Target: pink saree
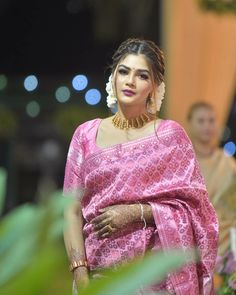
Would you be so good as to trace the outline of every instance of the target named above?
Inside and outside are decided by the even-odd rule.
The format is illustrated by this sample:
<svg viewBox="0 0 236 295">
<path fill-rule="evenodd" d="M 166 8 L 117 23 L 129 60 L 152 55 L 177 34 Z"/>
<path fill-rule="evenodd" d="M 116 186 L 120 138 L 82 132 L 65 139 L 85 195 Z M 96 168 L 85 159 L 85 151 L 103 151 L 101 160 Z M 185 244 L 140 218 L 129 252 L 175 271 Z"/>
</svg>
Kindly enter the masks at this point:
<svg viewBox="0 0 236 295">
<path fill-rule="evenodd" d="M 155 133 L 140 139 L 102 149 L 96 145 L 96 135 L 101 119 L 95 119 L 80 125 L 75 132 L 70 145 L 66 167 L 64 186 L 65 193 L 84 190 L 84 194 L 81 198 L 83 215 L 86 222 L 84 228 L 85 246 L 88 262 L 91 270 L 95 270 L 112 267 L 141 255 L 148 250 L 162 250 L 176 248 L 186 249 L 197 247 L 200 253 L 200 262 L 196 264 L 189 264 L 182 268 L 179 272 L 169 275 L 165 282 L 152 287 L 153 291 L 165 290 L 168 294 L 187 295 L 210 295 L 214 294 L 212 278 L 217 252 L 218 230 L 218 224 L 214 209 L 209 201 L 204 182 L 199 169 L 191 143 L 183 129 L 176 122 L 168 120 L 162 120 Z M 131 225 L 109 238 L 99 240 L 94 233 L 93 226 L 89 222 L 99 214 L 98 210 L 105 207 L 116 204 L 129 204 L 138 202 L 143 203 L 149 203 L 152 207 L 155 224 L 144 229 L 142 222 Z"/>
</svg>

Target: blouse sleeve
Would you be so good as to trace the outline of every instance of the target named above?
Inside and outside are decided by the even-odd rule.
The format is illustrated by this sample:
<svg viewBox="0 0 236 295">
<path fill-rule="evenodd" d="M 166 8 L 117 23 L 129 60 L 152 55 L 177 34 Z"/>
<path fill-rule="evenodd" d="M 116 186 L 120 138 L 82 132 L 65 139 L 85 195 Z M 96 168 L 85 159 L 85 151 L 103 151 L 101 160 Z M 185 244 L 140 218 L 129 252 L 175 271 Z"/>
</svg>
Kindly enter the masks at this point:
<svg viewBox="0 0 236 295">
<path fill-rule="evenodd" d="M 67 156 L 67 158 L 65 170 L 64 182 L 63 191 L 64 195 L 71 195 L 77 198 L 81 198 L 83 195 L 84 191 L 84 187 L 82 173 L 82 165 L 84 158 L 84 151 L 82 141 L 82 136 L 81 131 L 79 126 L 74 133 L 71 141 L 70 144 Z"/>
</svg>

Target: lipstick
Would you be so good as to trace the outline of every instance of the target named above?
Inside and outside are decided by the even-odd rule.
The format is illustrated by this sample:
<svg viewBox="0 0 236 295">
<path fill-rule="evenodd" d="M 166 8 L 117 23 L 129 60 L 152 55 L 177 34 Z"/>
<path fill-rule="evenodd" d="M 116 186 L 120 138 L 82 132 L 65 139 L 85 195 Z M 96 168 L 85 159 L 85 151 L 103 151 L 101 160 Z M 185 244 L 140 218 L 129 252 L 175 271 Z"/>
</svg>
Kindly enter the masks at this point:
<svg viewBox="0 0 236 295">
<path fill-rule="evenodd" d="M 125 90 L 122 91 L 125 95 L 130 97 L 134 95 L 135 93 L 133 91 L 125 89 Z"/>
</svg>

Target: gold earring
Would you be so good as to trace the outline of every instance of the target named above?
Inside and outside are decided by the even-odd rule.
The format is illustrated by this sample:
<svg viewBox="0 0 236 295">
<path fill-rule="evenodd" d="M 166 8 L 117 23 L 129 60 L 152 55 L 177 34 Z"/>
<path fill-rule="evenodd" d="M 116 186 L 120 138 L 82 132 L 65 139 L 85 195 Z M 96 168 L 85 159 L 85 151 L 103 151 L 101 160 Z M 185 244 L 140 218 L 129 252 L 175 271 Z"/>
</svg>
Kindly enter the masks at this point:
<svg viewBox="0 0 236 295">
<path fill-rule="evenodd" d="M 147 101 L 147 106 L 146 104 L 147 112 L 153 115 L 154 114 L 156 114 L 156 106 L 153 98 L 148 98 Z"/>
</svg>

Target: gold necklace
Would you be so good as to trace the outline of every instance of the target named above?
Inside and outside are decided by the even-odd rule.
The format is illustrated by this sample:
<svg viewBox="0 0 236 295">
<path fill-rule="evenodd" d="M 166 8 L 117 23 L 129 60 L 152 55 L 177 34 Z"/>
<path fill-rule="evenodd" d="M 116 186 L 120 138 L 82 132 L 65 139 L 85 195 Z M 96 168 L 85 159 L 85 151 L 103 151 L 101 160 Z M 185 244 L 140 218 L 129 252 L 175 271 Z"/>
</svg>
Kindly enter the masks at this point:
<svg viewBox="0 0 236 295">
<path fill-rule="evenodd" d="M 123 118 L 122 118 L 118 112 L 117 112 L 112 119 L 112 122 L 115 127 L 123 130 L 126 129 L 126 130 L 130 128 L 140 128 L 142 127 L 149 122 L 155 119 L 156 117 L 156 115 L 144 113 L 134 118 L 129 119 Z"/>
</svg>

